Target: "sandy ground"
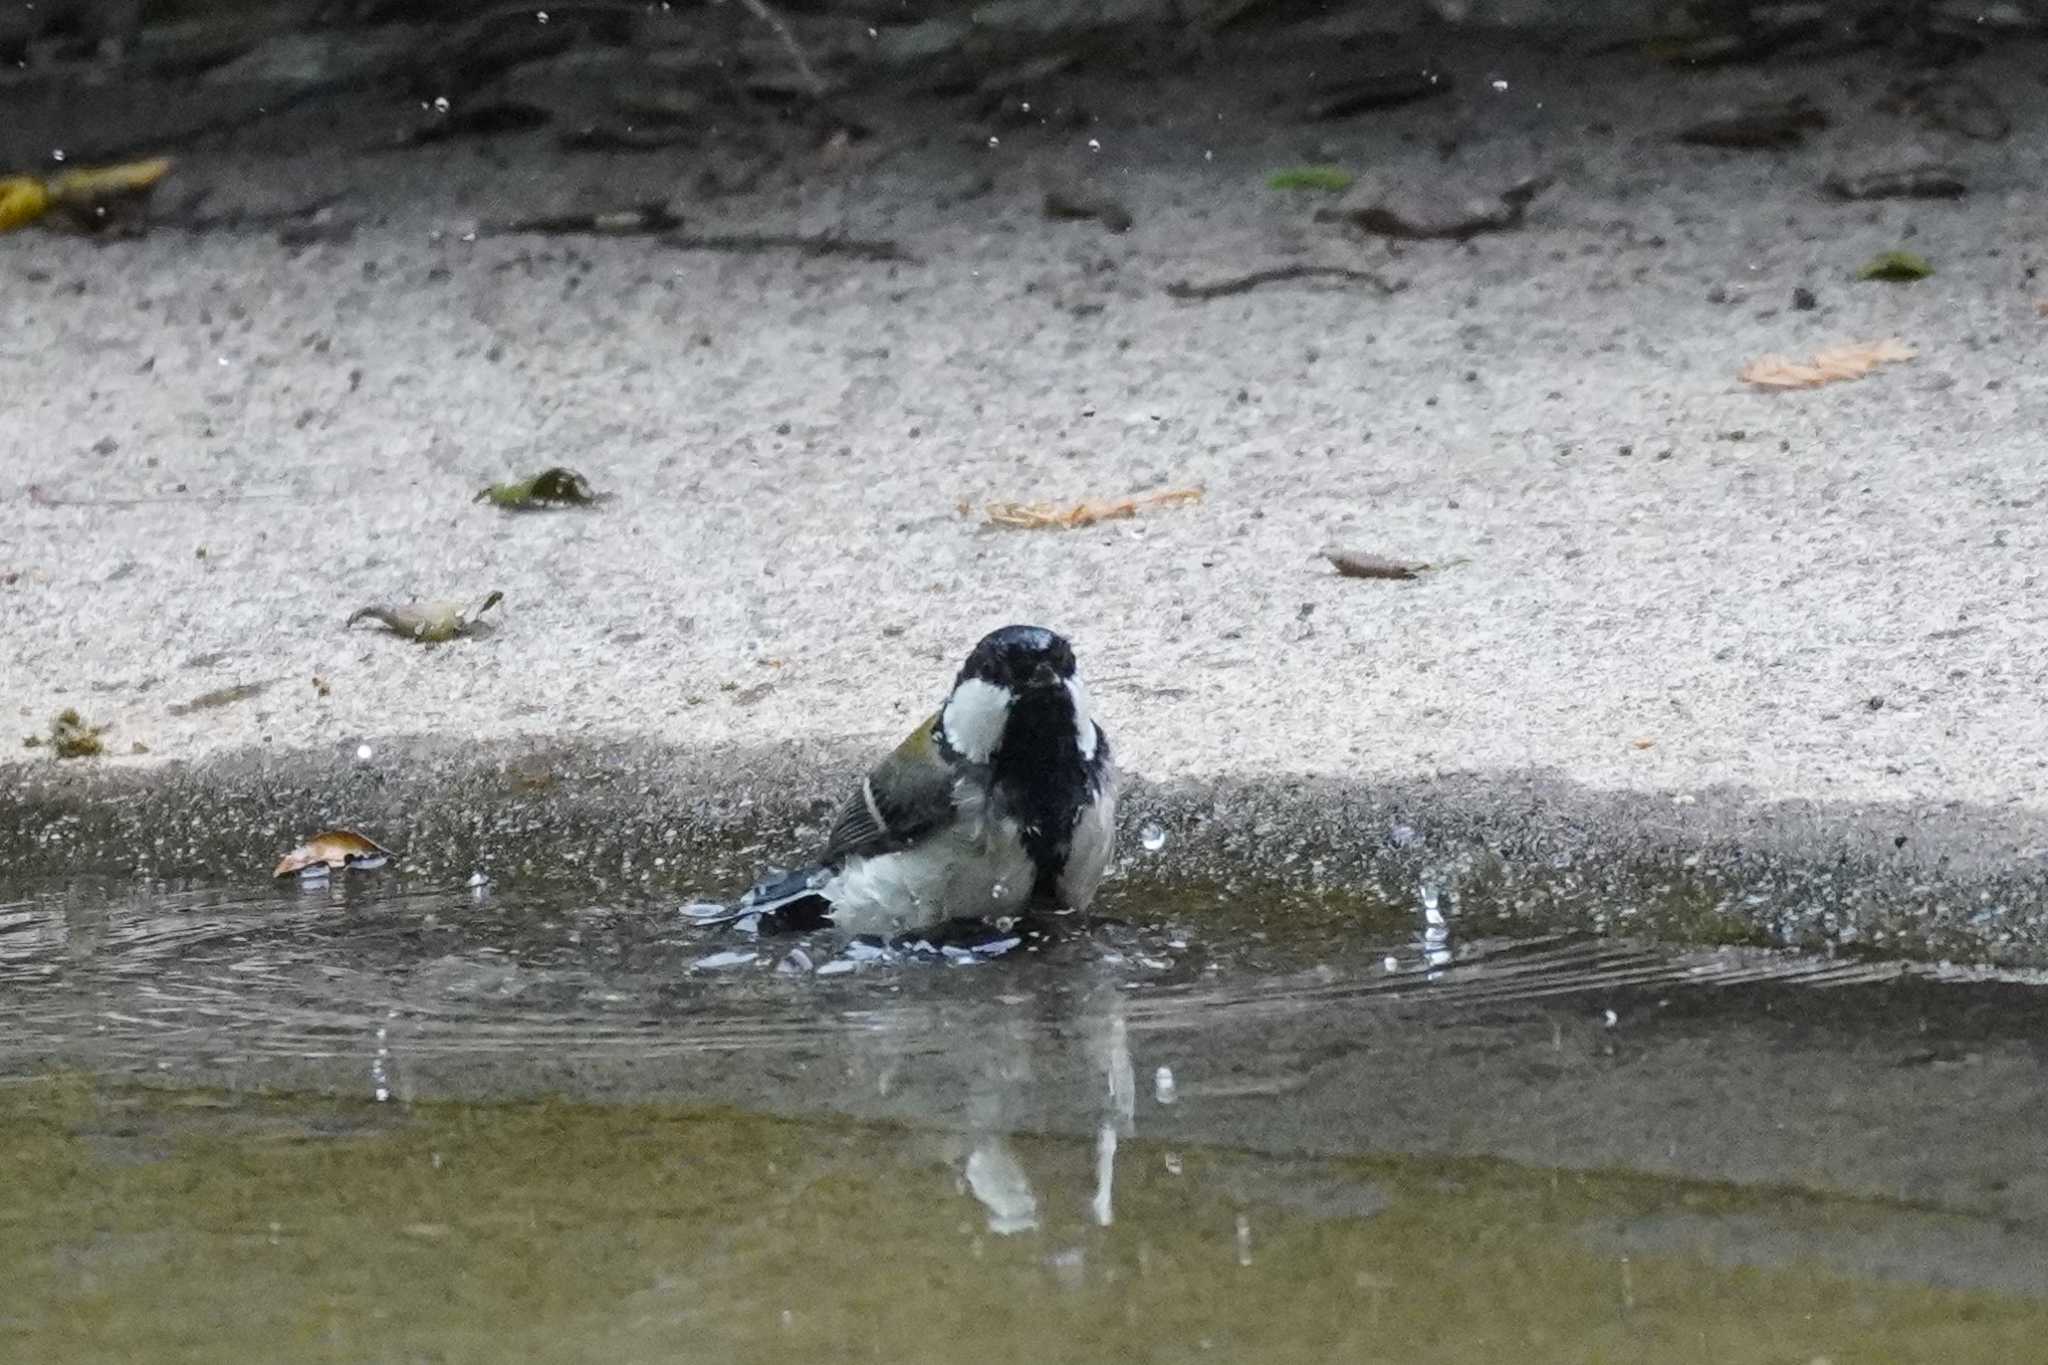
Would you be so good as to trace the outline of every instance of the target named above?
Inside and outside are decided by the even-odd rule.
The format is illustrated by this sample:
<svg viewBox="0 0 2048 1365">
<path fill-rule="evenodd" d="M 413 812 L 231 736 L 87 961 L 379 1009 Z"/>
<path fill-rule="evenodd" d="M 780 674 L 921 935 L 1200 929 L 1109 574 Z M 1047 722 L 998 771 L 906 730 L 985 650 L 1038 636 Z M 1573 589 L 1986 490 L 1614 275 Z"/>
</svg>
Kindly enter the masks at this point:
<svg viewBox="0 0 2048 1365">
<path fill-rule="evenodd" d="M 111 727 L 109 767 L 329 749 L 337 737 L 770 747 L 808 740 L 887 744 L 937 703 L 963 650 L 988 627 L 1028 619 L 1071 634 L 1126 764 L 1152 780 L 1314 776 L 1352 785 L 1545 773 L 1598 793 L 1641 793 L 1647 818 L 1694 793 L 2039 815 L 2048 798 L 2048 610 L 2041 591 L 2048 278 L 2048 109 L 2037 45 L 2009 44 L 1963 69 L 2009 108 L 2011 137 L 1973 142 L 1873 108 L 1895 72 L 1881 56 L 1681 76 L 1629 54 L 1440 41 L 1451 96 L 1333 124 L 1294 121 L 1288 96 L 1307 79 L 1379 59 L 1265 41 L 1144 79 L 1088 67 L 1047 84 L 1041 108 L 1086 110 L 1086 122 L 994 123 L 957 98 L 858 98 L 874 136 L 837 155 L 795 125 L 647 156 L 560 154 L 548 132 L 372 155 L 361 148 L 419 115 L 401 94 L 317 102 L 192 149 L 173 183 L 214 190 L 208 209 L 289 204 L 332 192 L 362 224 L 351 240 L 287 249 L 270 230 L 170 231 L 105 246 L 34 230 L 0 238 L 8 324 L 0 337 L 0 715 L 26 737 L 68 705 Z M 1329 197 L 1267 189 L 1267 172 L 1309 160 L 1346 166 L 1406 196 L 1430 185 L 1483 194 L 1535 170 L 1559 177 L 1519 232 L 1392 246 L 1313 219 Z M 654 241 L 468 236 L 482 217 L 669 197 L 699 231 L 827 231 L 897 240 L 916 263 L 681 251 Z M 13 85 L 12 151 L 205 110 L 219 89 L 65 97 Z M 1671 131 L 1720 103 L 1810 94 L 1836 121 L 1797 152 L 1728 152 L 1676 145 Z M 1897 335 L 1920 352 L 1914 361 L 1814 392 L 1759 393 L 1734 376 L 1753 357 Z M 361 604 L 503 591 L 495 635 L 427 649 L 342 620 Z M 1817 191 L 1830 169 L 1929 154 L 1957 162 L 1973 186 L 1962 201 L 1836 204 Z M 986 529 L 983 502 L 1108 497 L 1189 487 L 1202 502 L 1070 532 Z M 596 511 L 515 516 L 471 502 L 481 485 L 560 462 L 615 496 Z M 1311 280 L 1193 304 L 1164 287 L 1299 260 L 1376 269 L 1405 287 L 1394 296 Z M 1064 177 L 1115 194 L 1136 219 L 1127 234 L 1041 215 L 1043 185 Z M 1340 579 L 1315 552 L 1328 543 L 1448 566 L 1413 583 Z M 1911 286 L 1856 281 L 1863 260 L 1899 246 L 1925 253 L 1937 274 Z M 260 696 L 179 713 L 195 697 L 253 682 Z"/>
</svg>

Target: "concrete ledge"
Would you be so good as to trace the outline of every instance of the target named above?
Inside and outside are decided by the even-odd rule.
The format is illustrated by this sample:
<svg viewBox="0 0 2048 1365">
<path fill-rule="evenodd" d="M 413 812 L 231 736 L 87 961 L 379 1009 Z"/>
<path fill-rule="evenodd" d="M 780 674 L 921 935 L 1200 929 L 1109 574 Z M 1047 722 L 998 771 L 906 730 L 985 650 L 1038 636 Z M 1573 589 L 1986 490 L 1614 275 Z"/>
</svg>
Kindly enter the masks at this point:
<svg viewBox="0 0 2048 1365">
<path fill-rule="evenodd" d="M 1326 918 L 1333 933 L 1413 922 L 1423 886 L 1434 887 L 1459 932 L 1608 931 L 1691 943 L 1748 942 L 2026 967 L 2048 966 L 2048 818 L 1957 803 L 1939 807 L 1762 800 L 1730 788 L 1677 798 L 1597 791 L 1544 773 L 1520 772 L 1379 783 L 1281 777 L 1129 782 L 1113 909 L 1198 915 L 1219 904 Z M 17 880 L 94 872 L 261 882 L 281 851 L 327 825 L 355 825 L 402 852 L 408 875 L 459 879 L 480 866 L 501 877 L 567 879 L 666 897 L 729 892 L 765 864 L 790 861 L 818 838 L 835 797 L 859 770 L 865 747 L 828 744 L 697 749 L 632 741 L 554 746 L 388 738 L 321 751 L 241 751 L 210 760 L 123 771 L 77 763 L 16 763 L 0 771 L 0 875 Z"/>
</svg>

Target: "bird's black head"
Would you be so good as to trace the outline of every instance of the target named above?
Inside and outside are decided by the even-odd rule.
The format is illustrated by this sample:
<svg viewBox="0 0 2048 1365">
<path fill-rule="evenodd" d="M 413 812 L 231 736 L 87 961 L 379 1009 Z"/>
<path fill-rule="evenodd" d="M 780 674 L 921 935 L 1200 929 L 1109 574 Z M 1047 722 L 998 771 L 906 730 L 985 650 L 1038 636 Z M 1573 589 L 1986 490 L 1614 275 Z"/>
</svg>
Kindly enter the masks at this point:
<svg viewBox="0 0 2048 1365">
<path fill-rule="evenodd" d="M 1002 749 L 1007 751 L 1011 762 L 1025 761 L 1050 742 L 1087 752 L 1093 751 L 1095 728 L 1076 669 L 1072 647 L 1058 634 L 1036 626 L 1009 626 L 990 633 L 978 643 L 963 664 L 940 715 L 939 734 L 952 749 L 975 762 L 987 762 Z"/>
<path fill-rule="evenodd" d="M 973 679 L 998 687 L 1017 697 L 1029 691 L 1059 688 L 1075 676 L 1076 664 L 1072 646 L 1059 634 L 1037 626 L 1011 625 L 989 633 L 975 647 L 963 664 L 955 684 Z"/>
<path fill-rule="evenodd" d="M 1088 808 L 1100 798 L 1108 762 L 1106 739 L 1095 720 L 1068 641 L 1052 631 L 1033 626 L 1008 626 L 984 636 L 967 658 L 938 720 L 940 742 L 971 762 L 988 764 L 993 799 L 1000 814 L 1013 820 L 1035 868 L 1032 904 L 1057 904 L 1079 822 Z"/>
</svg>

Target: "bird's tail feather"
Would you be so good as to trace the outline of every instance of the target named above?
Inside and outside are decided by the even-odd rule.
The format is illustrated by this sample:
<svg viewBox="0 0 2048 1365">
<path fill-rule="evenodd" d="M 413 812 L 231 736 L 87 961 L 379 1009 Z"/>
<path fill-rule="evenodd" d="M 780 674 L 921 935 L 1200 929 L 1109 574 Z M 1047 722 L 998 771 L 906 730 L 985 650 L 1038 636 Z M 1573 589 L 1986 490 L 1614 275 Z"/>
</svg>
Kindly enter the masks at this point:
<svg viewBox="0 0 2048 1365">
<path fill-rule="evenodd" d="M 826 869 L 814 866 L 787 873 L 772 873 L 758 882 L 732 904 L 704 903 L 683 908 L 696 925 L 715 926 L 751 920 L 761 932 L 785 932 L 819 927 L 828 921 L 831 902 L 820 892 L 830 875 Z"/>
</svg>

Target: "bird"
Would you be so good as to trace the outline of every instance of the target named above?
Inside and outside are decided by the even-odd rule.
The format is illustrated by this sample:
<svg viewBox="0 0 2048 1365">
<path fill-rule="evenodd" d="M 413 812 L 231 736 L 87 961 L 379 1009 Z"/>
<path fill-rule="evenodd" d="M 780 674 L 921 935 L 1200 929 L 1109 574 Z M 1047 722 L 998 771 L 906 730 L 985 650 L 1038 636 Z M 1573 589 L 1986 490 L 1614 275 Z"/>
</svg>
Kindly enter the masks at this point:
<svg viewBox="0 0 2048 1365">
<path fill-rule="evenodd" d="M 720 914 L 698 916 L 716 922 L 746 919 L 764 931 L 838 927 L 859 934 L 907 934 L 959 926 L 1007 922 L 1036 914 L 1086 911 L 1108 866 L 1113 850 L 1117 775 L 1107 734 L 1096 719 L 1069 641 L 1043 626 L 1010 625 L 988 633 L 970 650 L 941 706 L 866 774 L 840 805 L 821 850 L 810 865 L 759 882 Z"/>
</svg>

